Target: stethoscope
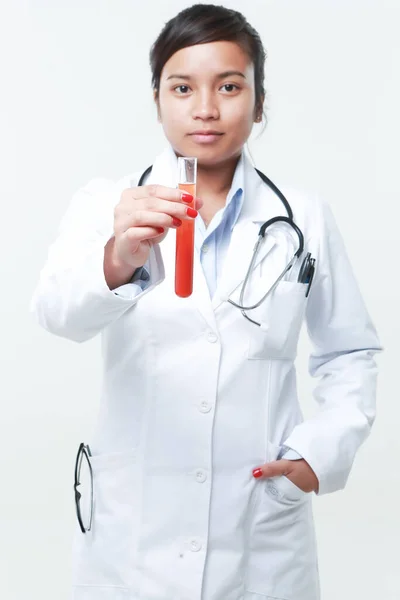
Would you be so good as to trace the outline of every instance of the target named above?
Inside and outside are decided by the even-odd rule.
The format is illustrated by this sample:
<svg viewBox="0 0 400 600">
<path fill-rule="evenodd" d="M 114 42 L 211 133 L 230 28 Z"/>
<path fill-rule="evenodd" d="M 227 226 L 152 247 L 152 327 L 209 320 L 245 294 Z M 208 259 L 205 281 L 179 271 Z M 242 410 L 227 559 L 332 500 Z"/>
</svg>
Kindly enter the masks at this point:
<svg viewBox="0 0 400 600">
<path fill-rule="evenodd" d="M 276 194 L 283 204 L 288 216 L 276 216 L 265 222 L 261 227 L 258 234 L 258 238 L 253 250 L 253 255 L 242 286 L 240 294 L 239 303 L 235 302 L 228 297 L 226 301 L 240 310 L 245 318 L 256 325 L 262 328 L 262 324 L 250 318 L 245 311 L 253 310 L 259 307 L 273 291 L 286 274 L 301 255 L 304 249 L 304 237 L 302 231 L 295 223 L 293 219 L 293 212 L 288 201 L 276 185 L 264 174 L 260 170 L 255 169 L 257 173 L 265 184 Z M 266 230 L 277 222 L 282 222 L 288 224 L 296 234 L 298 238 L 298 248 L 284 269 L 269 289 L 257 303 L 250 306 L 244 306 L 244 296 L 257 256 L 257 254 L 265 236 Z M 139 179 L 138 186 L 142 186 L 145 179 L 151 173 L 153 166 L 147 168 Z"/>
</svg>

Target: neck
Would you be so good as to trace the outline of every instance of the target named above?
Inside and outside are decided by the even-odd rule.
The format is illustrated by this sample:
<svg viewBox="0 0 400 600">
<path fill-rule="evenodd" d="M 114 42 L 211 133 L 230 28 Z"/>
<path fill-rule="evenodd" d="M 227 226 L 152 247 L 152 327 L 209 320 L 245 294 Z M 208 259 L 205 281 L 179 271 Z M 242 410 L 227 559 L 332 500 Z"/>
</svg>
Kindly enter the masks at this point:
<svg viewBox="0 0 400 600">
<path fill-rule="evenodd" d="M 197 178 L 196 194 L 203 202 L 203 206 L 200 210 L 200 214 L 206 226 L 206 228 L 214 216 L 219 210 L 225 206 L 228 193 L 231 187 L 234 174 L 237 164 L 241 156 L 239 156 L 216 166 L 210 166 L 198 165 Z"/>
<path fill-rule="evenodd" d="M 223 163 L 216 165 L 198 165 L 197 174 L 197 187 L 196 192 L 198 197 L 207 196 L 212 196 L 216 198 L 226 197 L 231 186 L 235 170 L 240 157 L 239 155 Z"/>
</svg>

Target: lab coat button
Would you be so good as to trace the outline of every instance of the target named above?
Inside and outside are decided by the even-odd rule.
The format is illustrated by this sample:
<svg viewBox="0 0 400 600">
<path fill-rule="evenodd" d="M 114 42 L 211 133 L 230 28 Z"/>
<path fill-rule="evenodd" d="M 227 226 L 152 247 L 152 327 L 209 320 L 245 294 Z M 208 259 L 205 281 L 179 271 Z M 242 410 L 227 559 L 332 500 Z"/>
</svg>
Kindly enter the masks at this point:
<svg viewBox="0 0 400 600">
<path fill-rule="evenodd" d="M 211 404 L 205 401 L 202 401 L 200 404 L 199 409 L 202 413 L 206 413 L 210 412 L 212 407 Z"/>
<path fill-rule="evenodd" d="M 196 471 L 196 479 L 199 483 L 203 483 L 207 478 L 207 474 L 201 469 L 200 469 Z"/>
<path fill-rule="evenodd" d="M 210 343 L 214 343 L 217 342 L 218 338 L 218 337 L 213 331 L 209 331 L 207 335 L 207 338 Z"/>
<path fill-rule="evenodd" d="M 202 252 L 207 253 L 209 249 L 209 246 L 205 244 L 202 247 Z"/>
<path fill-rule="evenodd" d="M 190 541 L 190 548 L 192 552 L 197 552 L 201 549 L 202 545 L 201 544 L 198 540 L 194 539 Z"/>
</svg>

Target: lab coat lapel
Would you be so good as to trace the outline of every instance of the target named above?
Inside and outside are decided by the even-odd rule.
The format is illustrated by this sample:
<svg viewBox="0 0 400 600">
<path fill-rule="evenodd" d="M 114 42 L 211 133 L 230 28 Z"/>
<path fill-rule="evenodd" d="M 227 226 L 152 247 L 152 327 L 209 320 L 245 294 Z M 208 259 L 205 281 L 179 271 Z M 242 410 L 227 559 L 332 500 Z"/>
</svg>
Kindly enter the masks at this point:
<svg viewBox="0 0 400 600">
<path fill-rule="evenodd" d="M 227 298 L 244 280 L 252 258 L 254 247 L 257 241 L 261 223 L 248 221 L 239 221 L 233 230 L 229 248 L 225 261 L 221 278 L 219 282 L 212 303 L 215 311 Z M 265 257 L 275 244 L 275 238 L 270 234 L 261 247 L 257 257 L 257 264 Z"/>
<path fill-rule="evenodd" d="M 231 241 L 219 283 L 212 302 L 214 311 L 227 299 L 244 280 L 252 258 L 254 248 L 257 241 L 260 228 L 264 222 L 277 215 L 288 216 L 281 202 L 268 186 L 264 183 L 256 172 L 249 158 L 245 154 L 245 169 L 244 200 L 242 211 L 237 223 L 232 232 Z M 258 252 L 255 267 L 262 262 L 277 243 L 277 239 L 273 232 L 267 230 L 264 240 Z"/>
<path fill-rule="evenodd" d="M 209 327 L 211 327 L 214 331 L 217 328 L 215 316 L 208 286 L 201 263 L 199 256 L 195 249 L 194 258 L 194 279 L 192 296 L 190 297 L 193 303 L 202 315 Z"/>
</svg>

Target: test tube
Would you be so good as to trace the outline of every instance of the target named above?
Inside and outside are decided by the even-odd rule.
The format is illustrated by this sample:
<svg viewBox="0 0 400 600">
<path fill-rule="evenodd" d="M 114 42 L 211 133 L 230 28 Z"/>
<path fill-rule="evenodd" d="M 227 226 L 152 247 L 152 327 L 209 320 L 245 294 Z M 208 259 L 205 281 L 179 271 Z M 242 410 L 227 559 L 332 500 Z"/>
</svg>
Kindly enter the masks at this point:
<svg viewBox="0 0 400 600">
<path fill-rule="evenodd" d="M 194 239 L 195 225 L 194 220 L 190 220 L 184 219 L 181 226 L 176 231 L 176 252 L 175 275 L 175 292 L 177 296 L 184 298 L 188 297 L 192 294 L 193 288 Z M 193 201 L 189 206 L 195 209 L 197 165 L 197 158 L 191 157 L 178 157 L 178 185 L 179 189 L 193 195 Z"/>
</svg>

